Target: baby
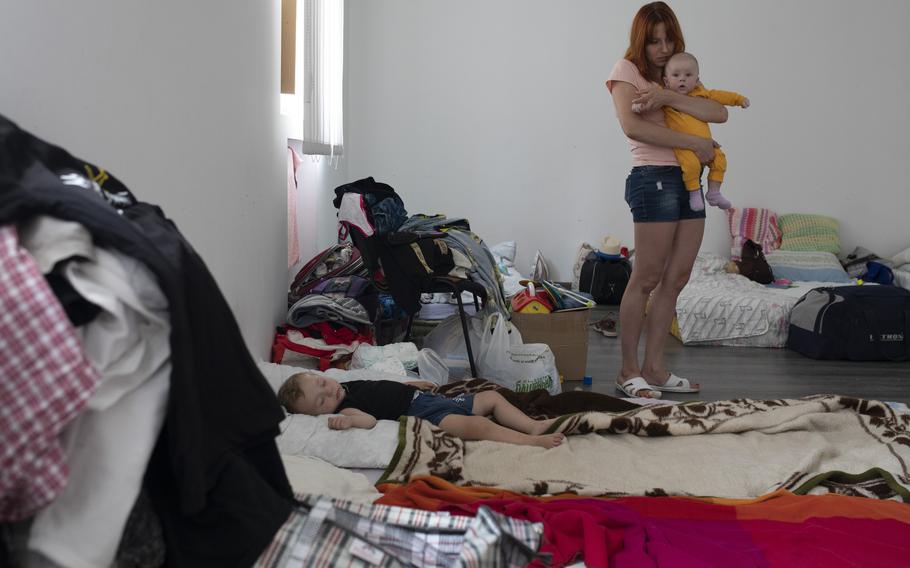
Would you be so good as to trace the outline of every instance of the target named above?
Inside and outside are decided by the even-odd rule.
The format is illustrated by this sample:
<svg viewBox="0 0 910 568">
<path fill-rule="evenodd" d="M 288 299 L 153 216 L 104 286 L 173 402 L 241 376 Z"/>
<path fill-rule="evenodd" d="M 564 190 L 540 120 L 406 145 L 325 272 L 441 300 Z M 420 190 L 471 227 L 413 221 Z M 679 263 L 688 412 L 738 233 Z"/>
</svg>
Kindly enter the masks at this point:
<svg viewBox="0 0 910 568">
<path fill-rule="evenodd" d="M 340 430 L 355 428 L 372 429 L 378 419 L 396 420 L 403 415 L 413 416 L 425 419 L 453 435 L 466 440 L 487 440 L 551 448 L 560 445 L 566 437 L 561 433 L 544 434 L 556 419 L 534 420 L 509 403 L 497 392 L 489 391 L 450 398 L 423 392 L 419 390 L 436 386 L 426 381 L 398 382 L 381 380 L 351 381 L 342 384 L 326 376 L 302 372 L 291 376 L 280 388 L 278 394 L 279 401 L 289 412 L 312 415 L 339 414 L 328 419 L 329 428 Z M 499 424 L 485 417 L 491 414 Z"/>
<path fill-rule="evenodd" d="M 749 108 L 749 99 L 735 92 L 705 89 L 699 82 L 699 67 L 696 58 L 688 53 L 682 52 L 674 55 L 669 59 L 664 69 L 665 88 L 687 95 L 707 98 L 728 106 L 739 106 Z M 674 152 L 682 170 L 684 184 L 689 193 L 690 206 L 692 210 L 701 211 L 705 206 L 700 193 L 702 165 L 696 154 L 692 150 L 675 148 Z M 706 196 L 708 203 L 721 209 L 727 210 L 733 205 L 720 192 L 727 165 L 725 154 L 716 147 L 714 158 L 709 164 L 708 189 Z M 664 107 L 667 126 L 674 130 L 710 139 L 712 136 L 708 124 L 694 117 L 667 106 Z M 639 112 L 640 108 L 633 105 L 632 111 Z"/>
</svg>

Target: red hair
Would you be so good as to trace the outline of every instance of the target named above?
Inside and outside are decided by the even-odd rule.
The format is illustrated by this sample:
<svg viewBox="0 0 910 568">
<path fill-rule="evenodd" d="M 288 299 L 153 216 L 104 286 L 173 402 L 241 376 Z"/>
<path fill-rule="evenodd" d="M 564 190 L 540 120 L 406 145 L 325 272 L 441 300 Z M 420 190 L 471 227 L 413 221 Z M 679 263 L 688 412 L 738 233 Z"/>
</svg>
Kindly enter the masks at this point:
<svg viewBox="0 0 910 568">
<path fill-rule="evenodd" d="M 642 76 L 650 81 L 659 70 L 654 68 L 647 59 L 646 50 L 647 42 L 653 37 L 655 28 L 662 22 L 665 26 L 667 38 L 674 43 L 673 54 L 685 51 L 685 43 L 679 23 L 672 9 L 665 2 L 657 1 L 642 6 L 634 17 L 630 33 L 630 44 L 624 57 L 635 64 Z"/>
</svg>

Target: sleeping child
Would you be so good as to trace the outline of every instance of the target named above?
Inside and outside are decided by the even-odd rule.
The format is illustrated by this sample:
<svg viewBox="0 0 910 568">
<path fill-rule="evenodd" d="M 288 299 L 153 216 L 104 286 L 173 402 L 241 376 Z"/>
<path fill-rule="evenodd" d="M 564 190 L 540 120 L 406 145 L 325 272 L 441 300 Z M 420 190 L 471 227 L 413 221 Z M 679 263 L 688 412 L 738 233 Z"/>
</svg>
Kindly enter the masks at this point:
<svg viewBox="0 0 910 568">
<path fill-rule="evenodd" d="M 552 448 L 560 445 L 566 437 L 561 433 L 544 434 L 556 419 L 534 420 L 504 399 L 500 393 L 489 391 L 449 398 L 420 391 L 435 386 L 427 381 L 415 381 L 404 383 L 383 380 L 338 382 L 326 376 L 303 372 L 291 376 L 278 390 L 278 401 L 290 412 L 310 415 L 339 414 L 328 419 L 329 428 L 340 430 L 355 428 L 372 429 L 378 419 L 396 420 L 403 415 L 419 417 L 429 421 L 449 433 L 465 440 L 485 440 Z M 497 422 L 488 419 L 491 414 Z"/>
<path fill-rule="evenodd" d="M 687 95 L 707 98 L 728 106 L 740 106 L 748 109 L 749 99 L 735 92 L 705 89 L 699 82 L 699 67 L 696 58 L 688 53 L 682 52 L 674 55 L 669 59 L 664 69 L 665 88 Z M 690 208 L 696 211 L 703 210 L 705 206 L 700 193 L 702 165 L 694 152 L 688 149 L 674 148 L 675 154 L 683 173 L 683 181 L 689 194 Z M 732 206 L 731 202 L 724 197 L 720 191 L 727 165 L 725 154 L 720 148 L 715 148 L 715 158 L 709 163 L 708 190 L 705 196 L 709 204 L 725 210 Z M 710 139 L 712 135 L 708 124 L 690 115 L 665 105 L 664 109 L 667 126 L 673 130 Z M 633 105 L 632 111 L 640 112 L 640 107 Z"/>
</svg>

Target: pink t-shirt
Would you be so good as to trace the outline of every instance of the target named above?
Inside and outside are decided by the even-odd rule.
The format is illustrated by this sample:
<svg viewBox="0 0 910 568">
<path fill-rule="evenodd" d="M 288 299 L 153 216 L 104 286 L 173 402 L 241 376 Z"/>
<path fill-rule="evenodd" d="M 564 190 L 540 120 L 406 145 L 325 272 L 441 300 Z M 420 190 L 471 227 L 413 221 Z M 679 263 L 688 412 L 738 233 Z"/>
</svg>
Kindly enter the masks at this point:
<svg viewBox="0 0 910 568">
<path fill-rule="evenodd" d="M 650 165 L 678 165 L 677 161 L 672 148 L 653 145 L 627 138 L 630 144 L 633 157 L 633 166 Z M 626 82 L 632 84 L 637 90 L 656 84 L 644 78 L 634 64 L 626 59 L 620 59 L 612 69 L 606 84 L 611 93 L 615 82 Z M 659 109 L 641 114 L 642 118 L 666 128 L 664 111 Z"/>
</svg>

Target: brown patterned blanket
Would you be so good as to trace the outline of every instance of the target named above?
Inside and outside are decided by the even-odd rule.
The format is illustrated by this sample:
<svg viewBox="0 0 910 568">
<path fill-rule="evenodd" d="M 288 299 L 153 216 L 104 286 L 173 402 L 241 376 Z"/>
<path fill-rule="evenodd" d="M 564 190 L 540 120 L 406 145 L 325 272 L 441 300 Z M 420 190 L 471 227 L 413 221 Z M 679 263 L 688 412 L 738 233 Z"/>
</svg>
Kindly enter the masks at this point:
<svg viewBox="0 0 910 568">
<path fill-rule="evenodd" d="M 622 399 L 596 392 L 571 390 L 551 396 L 546 390 L 542 389 L 519 393 L 485 379 L 470 379 L 449 383 L 432 389 L 433 393 L 452 398 L 461 395 L 493 390 L 497 391 L 512 404 L 534 419 L 553 418 L 575 413 L 596 411 L 603 412 L 624 412 L 640 406 Z"/>
<path fill-rule="evenodd" d="M 819 395 L 800 399 L 759 401 L 746 399 L 715 402 L 693 402 L 670 406 L 644 407 L 617 413 L 593 412 L 564 416 L 553 427 L 569 436 L 566 444 L 551 450 L 493 442 L 463 442 L 426 422 L 412 417 L 402 417 L 398 450 L 380 482 L 405 483 L 413 476 L 434 475 L 460 485 L 493 486 L 533 495 L 569 492 L 586 495 L 679 495 L 751 498 L 782 488 L 800 493 L 837 491 L 850 493 L 854 484 L 862 495 L 862 486 L 875 485 L 874 496 L 886 498 L 897 496 L 910 502 L 910 417 L 898 414 L 884 403 L 832 395 Z"/>
</svg>

